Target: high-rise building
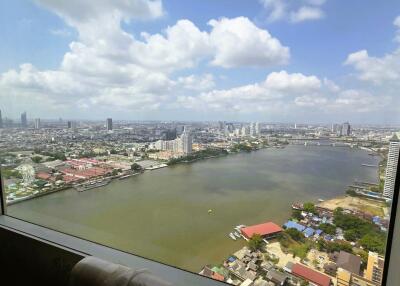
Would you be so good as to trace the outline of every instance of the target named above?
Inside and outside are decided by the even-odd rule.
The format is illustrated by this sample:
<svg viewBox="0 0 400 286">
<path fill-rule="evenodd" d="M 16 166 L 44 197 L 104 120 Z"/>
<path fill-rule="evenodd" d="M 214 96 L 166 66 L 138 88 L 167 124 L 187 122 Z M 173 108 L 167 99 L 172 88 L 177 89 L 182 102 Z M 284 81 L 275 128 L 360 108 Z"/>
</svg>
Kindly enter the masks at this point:
<svg viewBox="0 0 400 286">
<path fill-rule="evenodd" d="M 177 138 L 177 132 L 176 128 L 172 129 L 168 129 L 163 132 L 163 139 L 166 140 L 173 140 Z"/>
<path fill-rule="evenodd" d="M 22 128 L 26 128 L 28 126 L 27 119 L 27 113 L 25 112 L 24 111 L 21 115 L 21 126 Z"/>
<path fill-rule="evenodd" d="M 249 125 L 250 131 L 250 136 L 256 136 L 256 130 L 255 123 L 250 123 L 250 127 Z"/>
<path fill-rule="evenodd" d="M 35 121 L 35 129 L 40 129 L 41 125 L 41 123 L 40 118 L 36 118 Z"/>
<path fill-rule="evenodd" d="M 190 132 L 190 131 L 185 128 L 185 129 L 182 135 L 181 136 L 182 151 L 184 154 L 188 154 L 192 153 L 192 140 L 193 142 L 192 136 Z"/>
<path fill-rule="evenodd" d="M 260 124 L 259 122 L 256 122 L 255 127 L 256 134 L 258 137 L 261 133 L 261 129 Z"/>
<path fill-rule="evenodd" d="M 0 111 L 0 128 L 3 128 L 3 122 L 2 118 L 1 109 Z"/>
<path fill-rule="evenodd" d="M 241 130 L 241 135 L 244 136 L 248 136 L 250 134 L 250 130 L 249 126 L 243 126 Z"/>
<path fill-rule="evenodd" d="M 384 257 L 381 256 L 376 253 L 372 252 L 369 252 L 368 257 L 367 267 L 364 273 L 364 277 L 369 280 L 380 285 L 381 285 L 384 263 Z"/>
<path fill-rule="evenodd" d="M 69 129 L 73 129 L 75 130 L 77 126 L 77 123 L 74 121 L 67 121 L 67 128 Z"/>
<path fill-rule="evenodd" d="M 218 122 L 219 126 L 219 130 L 221 131 L 225 131 L 225 125 L 226 125 L 225 121 L 220 121 Z"/>
<path fill-rule="evenodd" d="M 112 131 L 113 129 L 113 125 L 112 118 L 107 118 L 106 123 L 106 127 L 107 131 Z"/>
<path fill-rule="evenodd" d="M 341 136 L 350 136 L 351 134 L 351 125 L 348 123 L 350 122 L 346 122 L 342 124 Z"/>
<path fill-rule="evenodd" d="M 400 142 L 396 134 L 394 134 L 389 144 L 389 150 L 388 154 L 386 172 L 384 186 L 383 196 L 392 200 L 394 192 L 396 175 L 400 149 Z"/>
</svg>

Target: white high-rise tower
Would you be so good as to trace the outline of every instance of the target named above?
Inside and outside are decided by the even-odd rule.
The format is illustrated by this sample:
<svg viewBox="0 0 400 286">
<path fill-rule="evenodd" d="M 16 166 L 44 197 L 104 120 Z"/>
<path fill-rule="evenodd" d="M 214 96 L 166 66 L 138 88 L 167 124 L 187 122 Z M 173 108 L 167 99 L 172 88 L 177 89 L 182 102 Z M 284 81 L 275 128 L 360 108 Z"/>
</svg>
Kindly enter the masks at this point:
<svg viewBox="0 0 400 286">
<path fill-rule="evenodd" d="M 183 134 L 182 133 L 180 140 L 181 138 L 182 150 L 184 154 L 188 154 L 192 153 L 192 143 L 193 139 L 191 134 L 189 130 L 185 127 Z"/>
<path fill-rule="evenodd" d="M 387 198 L 392 199 L 393 198 L 395 183 L 397 169 L 399 157 L 400 147 L 400 142 L 398 138 L 395 134 L 391 140 L 390 140 L 388 156 L 387 163 L 385 180 L 384 187 L 383 196 Z"/>
</svg>

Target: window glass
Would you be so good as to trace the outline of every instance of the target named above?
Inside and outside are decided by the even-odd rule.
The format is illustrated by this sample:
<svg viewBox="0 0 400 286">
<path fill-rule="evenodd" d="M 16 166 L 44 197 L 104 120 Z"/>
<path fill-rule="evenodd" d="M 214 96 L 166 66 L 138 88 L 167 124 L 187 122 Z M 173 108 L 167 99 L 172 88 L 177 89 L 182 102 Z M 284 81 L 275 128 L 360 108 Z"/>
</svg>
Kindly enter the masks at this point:
<svg viewBox="0 0 400 286">
<path fill-rule="evenodd" d="M 354 1 L 290 0 L 228 1 L 123 0 L 109 1 L 37 1 L 3 1 L 0 5 L 0 152 L 1 174 L 8 215 L 235 285 L 282 285 L 286 283 L 296 285 L 377 285 L 381 284 L 392 198 L 398 193 L 395 183 L 399 154 L 400 2 L 388 0 L 386 4 L 367 2 L 361 7 Z"/>
</svg>

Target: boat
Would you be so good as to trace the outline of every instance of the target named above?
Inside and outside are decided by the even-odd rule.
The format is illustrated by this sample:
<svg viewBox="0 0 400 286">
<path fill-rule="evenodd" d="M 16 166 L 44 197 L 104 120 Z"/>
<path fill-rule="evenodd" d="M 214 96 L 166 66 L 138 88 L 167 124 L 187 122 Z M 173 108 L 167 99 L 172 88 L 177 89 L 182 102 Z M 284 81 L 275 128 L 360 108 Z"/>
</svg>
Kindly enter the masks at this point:
<svg viewBox="0 0 400 286">
<path fill-rule="evenodd" d="M 135 174 L 130 174 L 124 175 L 120 177 L 119 176 L 119 180 L 123 180 L 129 178 L 133 176 L 138 175 L 138 173 L 133 173 Z"/>
<path fill-rule="evenodd" d="M 318 199 L 318 202 L 324 202 L 324 199 Z"/>
<path fill-rule="evenodd" d="M 94 183 L 96 182 L 87 183 L 82 185 L 76 186 L 75 185 L 75 189 L 79 192 L 82 192 L 88 190 L 100 187 L 105 186 L 111 182 L 111 180 L 110 179 L 106 179 L 101 181 Z"/>
<path fill-rule="evenodd" d="M 247 227 L 245 226 L 247 225 L 237 225 L 239 226 L 235 226 L 234 228 L 239 234 L 241 231 L 240 232 L 241 228 Z"/>
<path fill-rule="evenodd" d="M 303 208 L 303 204 L 299 203 L 293 203 L 292 205 L 292 209 L 297 210 L 302 210 Z"/>
<path fill-rule="evenodd" d="M 232 233 L 238 238 L 241 238 L 240 232 L 239 234 L 236 230 L 235 232 Z"/>
<path fill-rule="evenodd" d="M 236 239 L 237 239 L 233 233 L 229 233 L 229 237 L 234 240 L 236 241 Z"/>
</svg>

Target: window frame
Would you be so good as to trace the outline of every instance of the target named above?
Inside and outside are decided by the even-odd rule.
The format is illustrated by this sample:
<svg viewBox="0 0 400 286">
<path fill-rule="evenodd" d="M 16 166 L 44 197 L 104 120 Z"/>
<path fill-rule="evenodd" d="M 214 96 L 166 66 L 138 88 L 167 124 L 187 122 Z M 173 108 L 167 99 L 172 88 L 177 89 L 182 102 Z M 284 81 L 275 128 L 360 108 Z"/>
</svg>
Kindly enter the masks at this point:
<svg viewBox="0 0 400 286">
<path fill-rule="evenodd" d="M 5 228 L 11 231 L 17 232 L 49 244 L 53 244 L 70 250 L 74 252 L 82 253 L 82 255 L 92 255 L 118 263 L 121 259 L 120 254 L 131 258 L 132 262 L 126 265 L 134 268 L 138 265 L 133 261 L 141 261 L 140 265 L 149 265 L 148 269 L 156 275 L 160 275 L 160 269 L 164 269 L 170 275 L 166 275 L 172 278 L 189 276 L 196 280 L 198 283 L 194 284 L 190 281 L 192 286 L 219 285 L 226 285 L 226 282 L 219 282 L 207 277 L 197 274 L 143 257 L 138 256 L 128 252 L 107 246 L 52 229 L 45 226 L 37 225 L 12 216 L 7 215 L 7 210 L 3 179 L 0 165 L 0 227 Z M 397 270 L 396 263 L 393 258 L 396 254 L 392 246 L 400 246 L 400 235 L 395 236 L 395 233 L 400 234 L 400 221 L 396 226 L 397 216 L 397 211 L 399 207 L 400 177 L 400 162 L 398 162 L 396 172 L 394 192 L 391 207 L 390 219 L 388 231 L 383 273 L 382 278 L 382 286 L 396 286 L 400 275 Z M 74 241 L 73 246 L 65 243 L 65 239 Z M 182 285 L 187 285 L 188 281 L 184 280 L 181 285 L 179 280 L 177 286 Z M 92 248 L 92 252 L 81 246 L 86 244 L 86 247 Z M 397 253 L 396 260 L 400 260 L 400 254 Z M 49 233 L 52 239 L 48 239 Z M 25 224 L 25 228 L 20 226 Z M 168 280 L 168 278 L 161 277 Z"/>
</svg>

